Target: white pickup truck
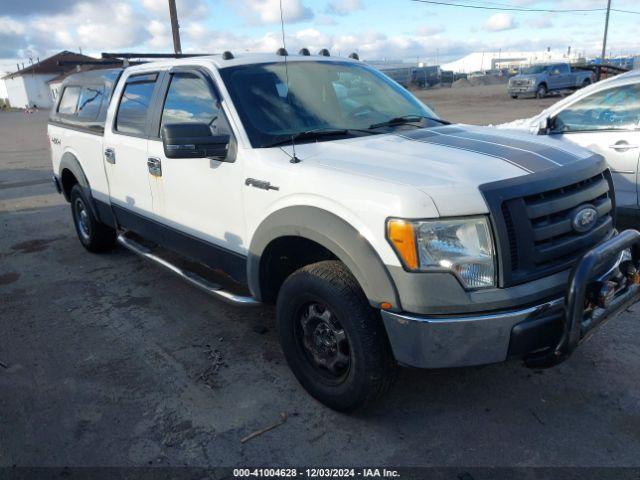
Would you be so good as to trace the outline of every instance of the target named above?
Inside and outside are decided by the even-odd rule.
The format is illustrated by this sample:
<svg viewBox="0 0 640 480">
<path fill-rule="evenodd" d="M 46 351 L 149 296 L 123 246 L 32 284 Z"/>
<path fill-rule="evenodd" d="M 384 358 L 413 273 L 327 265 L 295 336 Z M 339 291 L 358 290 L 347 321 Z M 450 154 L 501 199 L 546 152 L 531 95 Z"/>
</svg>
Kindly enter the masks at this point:
<svg viewBox="0 0 640 480">
<path fill-rule="evenodd" d="M 215 296 L 240 305 L 277 304 L 278 333 L 284 354 L 297 379 L 313 396 L 334 409 L 347 411 L 368 403 L 390 389 L 398 364 L 424 368 L 468 366 L 524 358 L 528 366 L 547 367 L 563 361 L 596 327 L 639 299 L 639 232 L 615 230 L 615 203 L 611 175 L 600 155 L 549 138 L 446 123 L 392 80 L 357 60 L 307 54 L 289 55 L 282 51 L 274 55 L 224 55 L 167 60 L 116 70 L 83 73 L 68 77 L 49 121 L 54 183 L 69 202 L 79 241 L 91 252 L 102 252 L 117 243 L 163 266 Z"/>
</svg>

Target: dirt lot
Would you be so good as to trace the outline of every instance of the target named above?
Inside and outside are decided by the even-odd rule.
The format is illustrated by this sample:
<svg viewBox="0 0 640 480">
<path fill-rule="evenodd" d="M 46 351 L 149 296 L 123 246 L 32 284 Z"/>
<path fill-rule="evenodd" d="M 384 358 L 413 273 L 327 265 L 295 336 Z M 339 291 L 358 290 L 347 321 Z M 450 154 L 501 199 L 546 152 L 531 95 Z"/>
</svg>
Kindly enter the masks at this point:
<svg viewBox="0 0 640 480">
<path fill-rule="evenodd" d="M 500 84 L 480 87 L 456 88 L 444 88 L 414 92 L 424 103 L 434 106 L 438 115 L 447 120 L 454 122 L 482 125 L 499 124 L 518 119 L 531 117 L 558 101 L 561 97 L 557 95 L 542 99 L 528 98 L 512 99 L 506 94 L 507 86 Z"/>
<path fill-rule="evenodd" d="M 44 114 L 0 113 L 0 465 L 102 466 L 181 465 L 206 466 L 254 465 L 533 466 L 640 466 L 640 324 L 638 307 L 605 326 L 566 363 L 548 371 L 530 371 L 517 362 L 477 368 L 433 371 L 403 370 L 391 394 L 367 411 L 349 416 L 330 411 L 305 394 L 285 365 L 276 338 L 272 309 L 243 310 L 215 301 L 175 277 L 118 248 L 106 255 L 87 254 L 75 237 L 68 206 L 51 186 Z M 489 88 L 432 91 L 423 95 L 445 118 L 469 122 L 499 122 L 533 114 L 554 100 L 513 100 Z M 281 411 L 288 414 L 287 423 L 244 444 L 239 439 L 280 419 Z"/>
</svg>

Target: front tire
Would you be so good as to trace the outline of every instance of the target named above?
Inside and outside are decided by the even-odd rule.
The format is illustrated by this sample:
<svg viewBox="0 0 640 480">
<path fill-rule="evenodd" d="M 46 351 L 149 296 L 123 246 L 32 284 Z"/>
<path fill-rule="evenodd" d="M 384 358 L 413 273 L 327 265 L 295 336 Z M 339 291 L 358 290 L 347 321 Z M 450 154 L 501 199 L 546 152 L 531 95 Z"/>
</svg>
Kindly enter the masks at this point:
<svg viewBox="0 0 640 480">
<path fill-rule="evenodd" d="M 308 392 L 323 404 L 338 411 L 350 411 L 364 406 L 380 397 L 390 389 L 396 377 L 396 365 L 384 327 L 378 313 L 371 307 L 356 280 L 346 267 L 340 261 L 323 261 L 299 269 L 286 279 L 280 291 L 277 302 L 277 318 L 279 339 L 287 362 L 297 379 Z"/>
<path fill-rule="evenodd" d="M 114 246 L 116 239 L 116 233 L 114 229 L 100 222 L 94 215 L 89 207 L 90 204 L 79 184 L 77 184 L 72 187 L 70 194 L 71 210 L 75 228 L 79 239 L 83 246 L 89 251 L 95 253 L 105 252 Z"/>
<path fill-rule="evenodd" d="M 545 98 L 548 93 L 548 90 L 546 85 L 544 84 L 542 84 L 537 88 L 536 93 L 536 98 L 541 99 Z"/>
</svg>

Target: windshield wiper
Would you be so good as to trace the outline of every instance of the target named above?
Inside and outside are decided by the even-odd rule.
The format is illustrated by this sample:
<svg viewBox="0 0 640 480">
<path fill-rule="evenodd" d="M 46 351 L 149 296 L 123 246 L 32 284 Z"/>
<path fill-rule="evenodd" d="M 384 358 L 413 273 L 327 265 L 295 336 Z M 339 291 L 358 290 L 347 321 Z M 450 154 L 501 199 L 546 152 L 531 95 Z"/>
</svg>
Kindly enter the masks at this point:
<svg viewBox="0 0 640 480">
<path fill-rule="evenodd" d="M 404 125 L 409 124 L 414 124 L 414 123 L 424 119 L 429 120 L 445 125 L 449 125 L 450 122 L 436 118 L 424 115 L 404 115 L 406 116 L 395 117 L 383 122 L 373 124 L 368 127 L 370 129 L 375 129 L 383 127 L 388 127 Z"/>
<path fill-rule="evenodd" d="M 297 141 L 307 139 L 316 139 L 327 136 L 343 136 L 352 134 L 353 132 L 373 134 L 367 130 L 347 129 L 334 129 L 328 128 L 326 129 L 314 129 L 306 131 L 298 132 L 263 146 L 264 147 L 274 147 L 288 144 Z"/>
</svg>

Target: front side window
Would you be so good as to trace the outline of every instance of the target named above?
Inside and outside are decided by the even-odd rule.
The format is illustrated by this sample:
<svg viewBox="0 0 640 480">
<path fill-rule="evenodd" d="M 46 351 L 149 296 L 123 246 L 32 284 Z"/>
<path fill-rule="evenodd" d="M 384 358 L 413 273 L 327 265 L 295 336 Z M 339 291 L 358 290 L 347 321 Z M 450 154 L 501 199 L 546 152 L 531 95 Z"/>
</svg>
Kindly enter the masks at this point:
<svg viewBox="0 0 640 480">
<path fill-rule="evenodd" d="M 535 66 L 528 67 L 522 69 L 521 73 L 527 75 L 532 75 L 544 73 L 548 71 L 549 70 L 549 66 L 543 65 L 537 65 Z"/>
<path fill-rule="evenodd" d="M 80 87 L 74 87 L 70 86 L 65 88 L 62 95 L 58 108 L 58 113 L 65 115 L 75 115 L 77 111 L 78 101 L 80 95 L 81 89 Z"/>
<path fill-rule="evenodd" d="M 605 130 L 626 130 L 637 129 L 640 124 L 640 84 L 612 88 L 597 92 L 572 104 L 555 117 L 555 126 L 554 131 L 560 133 Z"/>
<path fill-rule="evenodd" d="M 149 110 L 157 76 L 154 74 L 130 78 L 125 86 L 117 112 L 115 128 L 118 132 L 127 134 L 138 135 L 144 135 L 146 132 L 147 115 Z"/>
<path fill-rule="evenodd" d="M 222 113 L 212 92 L 204 79 L 194 74 L 186 73 L 177 73 L 172 76 L 162 113 L 161 127 L 168 124 L 199 123 L 207 124 L 211 129 L 213 134 L 228 133 L 225 122 L 221 119 Z"/>
<path fill-rule="evenodd" d="M 271 63 L 235 66 L 222 69 L 220 72 L 254 147 L 267 147 L 283 139 L 304 132 L 324 130 L 369 130 L 372 125 L 407 116 L 438 118 L 435 114 L 407 91 L 376 70 L 364 65 L 344 62 L 290 61 L 285 69 L 284 63 Z M 439 122 L 426 119 L 421 126 L 433 126 Z M 383 133 L 372 128 L 371 133 Z"/>
<path fill-rule="evenodd" d="M 78 117 L 89 120 L 97 118 L 101 108 L 104 95 L 104 88 L 97 86 L 95 87 L 83 87 L 79 98 L 77 112 Z"/>
</svg>

